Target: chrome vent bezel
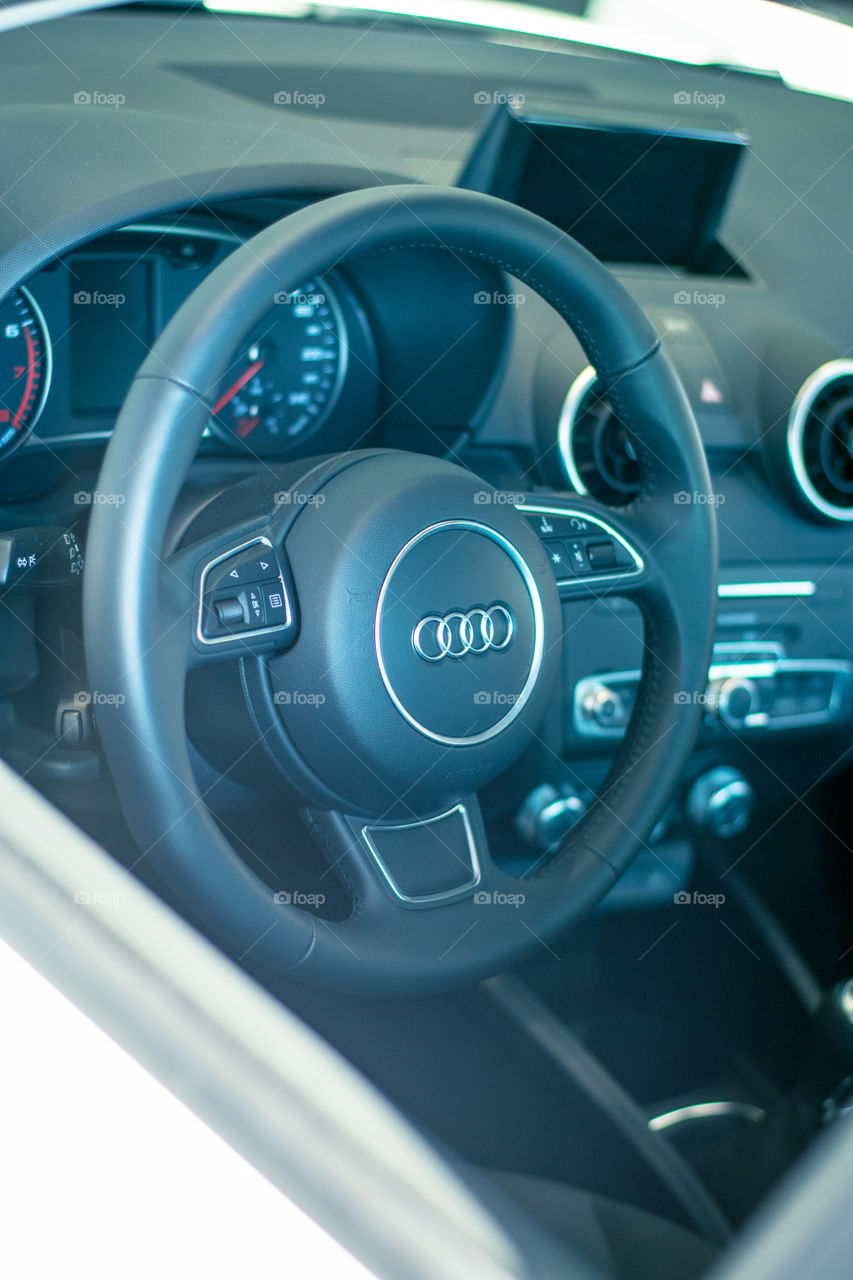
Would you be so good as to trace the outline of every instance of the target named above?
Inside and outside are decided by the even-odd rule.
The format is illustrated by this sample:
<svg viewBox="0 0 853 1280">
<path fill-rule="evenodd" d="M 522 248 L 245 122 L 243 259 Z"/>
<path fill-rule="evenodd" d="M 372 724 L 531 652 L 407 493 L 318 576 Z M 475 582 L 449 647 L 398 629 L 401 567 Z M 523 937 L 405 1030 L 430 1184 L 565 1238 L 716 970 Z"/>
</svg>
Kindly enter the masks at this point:
<svg viewBox="0 0 853 1280">
<path fill-rule="evenodd" d="M 819 399 L 830 386 L 839 381 L 848 381 L 853 397 L 853 360 L 837 359 L 826 363 L 814 371 L 806 380 L 797 392 L 789 413 L 787 432 L 787 453 L 794 481 L 805 503 L 824 518 L 834 522 L 847 523 L 853 521 L 853 494 L 850 507 L 841 506 L 830 501 L 816 488 L 807 469 L 805 453 L 805 433 Z"/>
<path fill-rule="evenodd" d="M 575 438 L 578 425 L 588 410 L 590 399 L 598 379 L 596 371 L 591 365 L 579 374 L 570 387 L 562 406 L 558 426 L 558 449 L 565 477 L 573 490 L 580 495 L 590 495 L 589 487 L 582 478 L 575 452 Z M 635 491 L 627 490 L 617 501 L 592 492 L 591 496 L 616 509 L 630 505 L 638 495 L 640 488 L 639 481 Z M 612 492 L 614 487 L 605 474 L 601 475 L 602 484 Z M 611 405 L 607 404 L 610 418 L 618 423 L 619 419 Z"/>
</svg>

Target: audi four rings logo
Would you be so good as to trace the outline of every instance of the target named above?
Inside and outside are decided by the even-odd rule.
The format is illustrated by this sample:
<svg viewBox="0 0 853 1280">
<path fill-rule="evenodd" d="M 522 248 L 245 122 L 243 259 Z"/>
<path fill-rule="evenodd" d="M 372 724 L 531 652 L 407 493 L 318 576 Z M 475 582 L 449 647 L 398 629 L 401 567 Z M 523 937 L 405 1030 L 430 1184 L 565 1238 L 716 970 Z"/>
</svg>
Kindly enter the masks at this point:
<svg viewBox="0 0 853 1280">
<path fill-rule="evenodd" d="M 444 616 L 430 615 L 420 620 L 413 630 L 412 641 L 415 652 L 427 662 L 438 662 L 445 658 L 460 658 L 470 654 L 482 654 L 490 650 L 506 650 L 512 639 L 515 628 L 513 616 L 504 605 L 494 604 L 487 609 L 475 608 L 467 612 L 453 611 Z"/>
</svg>

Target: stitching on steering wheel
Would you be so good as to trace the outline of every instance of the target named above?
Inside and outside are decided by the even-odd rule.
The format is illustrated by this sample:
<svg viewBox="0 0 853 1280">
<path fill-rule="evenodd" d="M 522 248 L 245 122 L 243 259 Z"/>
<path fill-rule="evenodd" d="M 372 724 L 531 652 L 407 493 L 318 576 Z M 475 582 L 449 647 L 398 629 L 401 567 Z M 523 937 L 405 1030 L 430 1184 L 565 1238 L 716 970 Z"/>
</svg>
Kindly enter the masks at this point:
<svg viewBox="0 0 853 1280">
<path fill-rule="evenodd" d="M 626 366 L 604 372 L 599 368 L 601 357 L 597 344 L 582 321 L 557 297 L 548 289 L 539 283 L 534 275 L 502 259 L 481 251 L 465 248 L 447 241 L 441 243 L 406 242 L 370 249 L 349 256 L 334 265 L 342 265 L 346 262 L 405 249 L 449 250 L 467 257 L 490 263 L 528 284 L 563 317 L 573 330 L 582 338 L 583 344 L 593 362 L 600 377 L 616 378 L 632 371 L 654 355 L 661 346 L 658 338 L 646 352 Z"/>
</svg>

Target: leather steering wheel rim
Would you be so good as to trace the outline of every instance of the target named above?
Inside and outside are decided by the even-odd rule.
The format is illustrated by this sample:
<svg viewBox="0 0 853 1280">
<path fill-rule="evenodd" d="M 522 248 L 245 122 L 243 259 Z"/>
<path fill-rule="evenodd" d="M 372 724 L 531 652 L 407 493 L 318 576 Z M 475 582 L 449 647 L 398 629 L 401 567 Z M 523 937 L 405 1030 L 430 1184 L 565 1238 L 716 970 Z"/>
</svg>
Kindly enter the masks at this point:
<svg viewBox="0 0 853 1280">
<path fill-rule="evenodd" d="M 119 695 L 99 705 L 99 731 L 127 821 L 143 857 L 170 898 L 209 935 L 260 974 L 290 973 L 311 982 L 373 993 L 427 991 L 470 983 L 520 961 L 592 909 L 627 867 L 675 791 L 695 738 L 710 657 L 716 604 L 716 528 L 704 449 L 684 392 L 649 322 L 612 274 L 576 242 L 532 214 L 491 197 L 454 189 L 416 186 L 372 189 L 333 197 L 288 216 L 245 243 L 200 284 L 161 335 L 130 387 L 105 456 L 98 489 L 123 496 L 122 504 L 100 503 L 91 511 L 84 582 L 84 634 L 91 687 Z M 184 586 L 164 574 L 164 547 L 170 516 L 210 416 L 213 395 L 240 339 L 260 321 L 275 292 L 321 275 L 356 255 L 407 247 L 429 249 L 492 262 L 542 295 L 574 329 L 615 409 L 641 443 L 642 491 L 627 514 L 653 567 L 636 595 L 646 625 L 644 672 L 629 728 L 598 800 L 552 858 L 524 882 L 524 912 L 482 912 L 470 927 L 470 902 L 456 901 L 433 912 L 375 914 L 358 902 L 348 921 L 332 925 L 292 906 L 280 905 L 229 844 L 200 795 L 188 752 L 184 712 L 185 638 L 179 616 L 190 609 Z M 520 883 L 497 871 L 492 883 L 510 894 Z"/>
</svg>

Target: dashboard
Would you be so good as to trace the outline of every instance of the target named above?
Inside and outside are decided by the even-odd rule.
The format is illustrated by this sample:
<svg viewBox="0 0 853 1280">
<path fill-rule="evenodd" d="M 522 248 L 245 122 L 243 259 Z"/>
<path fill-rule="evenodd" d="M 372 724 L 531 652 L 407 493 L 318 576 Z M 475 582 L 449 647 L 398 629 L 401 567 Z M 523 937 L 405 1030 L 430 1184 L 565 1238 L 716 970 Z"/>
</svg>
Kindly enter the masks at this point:
<svg viewBox="0 0 853 1280">
<path fill-rule="evenodd" d="M 48 24 L 49 54 L 33 31 L 6 35 L 0 104 L 9 172 L 19 175 L 0 207 L 0 537 L 53 528 L 70 531 L 82 547 L 102 454 L 128 386 L 145 353 L 198 282 L 257 230 L 324 195 L 383 182 L 458 182 L 552 209 L 557 186 L 538 158 L 502 188 L 490 164 L 505 145 L 507 88 L 537 107 L 538 125 L 569 121 L 593 136 L 592 154 L 643 116 L 651 129 L 710 137 L 726 186 L 711 218 L 699 217 L 705 170 L 694 162 L 695 200 L 684 207 L 685 239 L 661 235 L 659 255 L 613 254 L 612 269 L 649 316 L 681 377 L 705 442 L 719 524 L 720 578 L 717 646 L 706 692 L 706 719 L 687 789 L 714 768 L 735 768 L 760 793 L 837 768 L 853 742 L 853 335 L 846 278 L 853 220 L 844 168 L 832 162 L 849 137 L 853 105 L 794 92 L 769 79 L 571 48 L 542 50 L 451 32 L 369 30 L 356 37 L 345 25 L 186 14 L 137 9 L 98 13 Z M 580 345 L 548 303 L 496 268 L 414 246 L 349 261 L 320 280 L 270 281 L 269 310 L 257 330 L 236 345 L 227 378 L 208 390 L 211 412 L 183 518 L 254 469 L 350 448 L 394 447 L 454 458 L 508 494 L 586 493 L 614 511 L 636 499 L 640 482 L 636 445 L 608 401 Z M 46 783 L 78 777 L 84 752 L 51 741 L 58 712 L 84 683 L 78 604 L 57 594 L 28 600 L 10 595 L 0 623 L 6 754 Z M 561 713 L 551 755 L 568 761 L 580 789 L 599 786 L 628 717 L 643 650 L 643 621 L 632 604 L 609 597 L 568 623 Z M 110 87 L 125 95 L 118 108 L 74 101 L 82 85 Z M 713 118 L 685 103 L 684 88 L 701 101 L 723 98 L 726 110 Z M 602 252 L 602 230 L 572 191 L 573 208 Z M 660 228 L 669 216 L 665 199 L 649 206 Z"/>
</svg>

